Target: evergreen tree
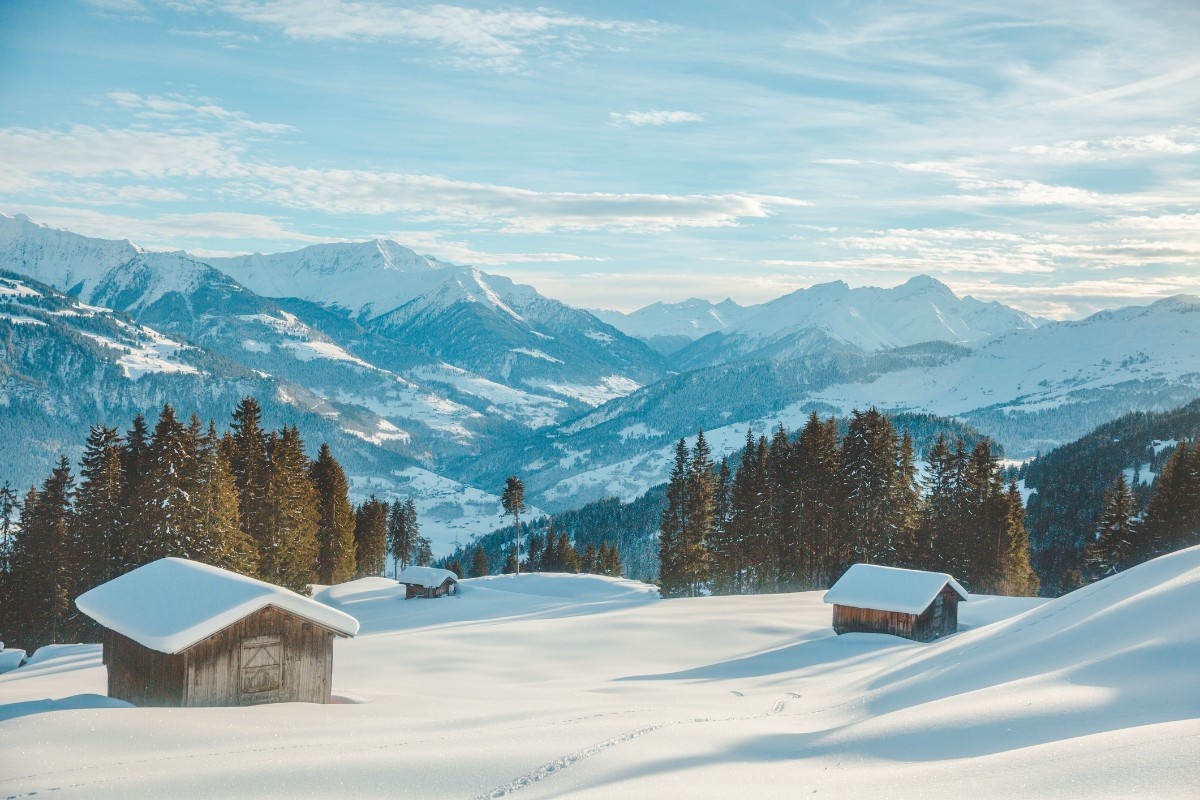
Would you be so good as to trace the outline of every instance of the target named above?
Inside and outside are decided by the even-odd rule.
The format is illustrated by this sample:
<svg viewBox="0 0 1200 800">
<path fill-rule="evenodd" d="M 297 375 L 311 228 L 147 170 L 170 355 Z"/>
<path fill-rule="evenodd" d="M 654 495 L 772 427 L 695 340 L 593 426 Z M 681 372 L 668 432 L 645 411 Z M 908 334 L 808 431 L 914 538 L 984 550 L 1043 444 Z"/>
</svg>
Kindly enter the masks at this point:
<svg viewBox="0 0 1200 800">
<path fill-rule="evenodd" d="M 75 578 L 71 593 L 76 596 L 116 577 L 121 550 L 120 526 L 125 488 L 121 460 L 121 441 L 117 429 L 95 424 L 90 429 L 81 462 L 79 487 L 75 499 L 75 512 L 71 534 Z"/>
<path fill-rule="evenodd" d="M 893 490 L 894 495 L 892 500 L 897 518 L 897 525 L 894 546 L 898 563 L 910 567 L 923 568 L 918 560 L 919 554 L 917 539 L 917 532 L 920 524 L 921 492 L 917 477 L 913 440 L 906 430 L 901 437 L 897 458 L 897 468 Z"/>
<path fill-rule="evenodd" d="M 600 553 L 606 550 L 606 543 L 602 542 L 601 550 L 598 550 L 593 542 L 588 542 L 585 546 L 583 551 L 580 555 L 580 568 L 583 573 L 594 574 L 603 574 L 600 564 Z"/>
<path fill-rule="evenodd" d="M 517 572 L 517 567 L 515 551 L 509 548 L 502 572 L 502 574 L 513 574 Z"/>
<path fill-rule="evenodd" d="M 667 506 L 663 511 L 660 525 L 658 546 L 659 556 L 659 589 L 663 597 L 674 597 L 683 594 L 686 590 L 680 551 L 684 537 L 687 496 L 687 480 L 690 456 L 685 439 L 681 438 L 676 446 L 675 461 L 668 480 L 667 493 Z"/>
<path fill-rule="evenodd" d="M 903 516 L 896 502 L 895 487 L 898 481 L 897 438 L 890 420 L 874 407 L 865 412 L 854 411 L 842 447 L 842 470 L 847 492 L 845 525 L 856 559 L 868 563 L 895 564 L 898 541 L 902 536 Z"/>
<path fill-rule="evenodd" d="M 413 561 L 416 566 L 430 566 L 434 561 L 431 546 L 431 541 L 427 538 L 422 536 L 418 536 L 416 542 Z"/>
<path fill-rule="evenodd" d="M 714 485 L 712 530 L 709 543 L 710 575 L 713 592 L 717 594 L 728 594 L 734 591 L 734 574 L 736 570 L 736 547 L 731 526 L 733 477 L 729 468 L 728 459 L 723 457 L 718 468 Z"/>
<path fill-rule="evenodd" d="M 840 451 L 836 421 L 832 418 L 823 424 L 816 413 L 812 411 L 797 440 L 794 457 L 794 469 L 799 481 L 801 518 L 800 525 L 804 533 L 807 589 L 828 588 L 836 576 L 841 574 L 849 564 L 849 548 L 845 546 L 845 538 L 839 535 L 838 524 L 842 502 Z"/>
<path fill-rule="evenodd" d="M 453 560 L 448 563 L 446 568 L 456 576 L 456 578 L 462 578 L 464 573 L 461 562 L 457 560 Z"/>
<path fill-rule="evenodd" d="M 228 439 L 223 443 L 238 492 L 239 511 L 241 518 L 241 529 L 251 536 L 261 547 L 274 539 L 269 528 L 273 511 L 268 493 L 269 472 L 267 446 L 268 438 L 262 427 L 261 408 L 255 398 L 248 396 L 240 401 L 234 412 Z M 262 552 L 262 569 L 274 572 L 276 559 L 273 554 Z"/>
<path fill-rule="evenodd" d="M 512 515 L 514 519 L 514 526 L 515 530 L 513 559 L 515 564 L 514 571 L 519 573 L 520 545 L 520 515 L 525 509 L 523 482 L 515 475 L 507 478 L 501 501 L 505 515 Z"/>
<path fill-rule="evenodd" d="M 1004 496 L 1003 475 L 989 439 L 983 438 L 975 445 L 968 460 L 964 475 L 962 507 L 962 521 L 970 533 L 968 554 L 958 573 L 958 578 L 977 592 L 994 593 L 1000 591 L 1003 583 L 1002 567 L 1008 546 L 1008 505 Z"/>
<path fill-rule="evenodd" d="M 802 523 L 802 494 L 800 476 L 796 473 L 798 456 L 785 428 L 781 423 L 771 438 L 768 455 L 771 507 L 769 535 L 772 541 L 768 549 L 772 564 L 768 569 L 776 590 L 794 590 L 802 586 L 804 552 L 807 548 Z"/>
<path fill-rule="evenodd" d="M 142 486 L 140 500 L 144 507 L 139 514 L 146 524 L 144 539 L 136 543 L 136 564 L 144 564 L 168 556 L 194 558 L 198 556 L 200 543 L 194 539 L 197 534 L 192 503 L 197 489 L 196 441 L 193 434 L 176 417 L 173 407 L 166 403 L 161 413 L 150 442 L 150 466 Z"/>
<path fill-rule="evenodd" d="M 477 546 L 474 550 L 474 554 L 472 558 L 471 577 L 483 577 L 489 575 L 489 566 L 486 552 L 482 546 Z"/>
<path fill-rule="evenodd" d="M 624 577 L 624 571 L 618 547 L 616 543 L 609 544 L 606 551 L 603 542 L 600 557 L 600 568 L 599 570 L 602 574 L 614 577 Z"/>
<path fill-rule="evenodd" d="M 528 554 L 525 562 L 527 571 L 531 572 L 548 571 L 546 567 L 544 558 L 546 547 L 545 537 L 540 534 L 535 532 L 530 534 L 528 548 Z M 552 521 L 549 525 L 553 526 Z"/>
<path fill-rule="evenodd" d="M 715 487 L 714 465 L 711 458 L 711 451 L 704 436 L 703 430 L 700 430 L 687 465 L 683 528 L 678 544 L 678 553 L 683 591 L 690 596 L 699 596 L 707 586 L 709 566 L 708 549 L 712 528 Z"/>
<path fill-rule="evenodd" d="M 15 523 L 20 507 L 17 494 L 6 479 L 0 487 L 0 640 L 12 630 L 16 621 L 19 599 L 13 596 L 16 592 L 12 575 L 12 557 L 14 542 Z"/>
<path fill-rule="evenodd" d="M 14 542 L 13 563 L 13 584 L 20 589 L 14 592 L 16 603 L 13 635 L 18 643 L 30 652 L 46 644 L 65 641 L 69 632 L 70 594 L 71 585 L 70 558 L 71 499 L 73 480 L 68 460 L 63 456 L 39 492 L 31 489 L 22 508 L 19 530 Z"/>
<path fill-rule="evenodd" d="M 357 508 L 354 530 L 356 577 L 381 576 L 385 570 L 387 542 L 388 504 L 373 495 Z"/>
<path fill-rule="evenodd" d="M 154 511 L 142 486 L 147 479 L 151 464 L 149 431 L 143 415 L 137 414 L 126 434 L 121 451 L 121 465 L 124 489 L 121 505 L 122 509 L 119 531 L 120 546 L 114 573 L 121 574 L 146 562 L 141 555 L 142 544 L 150 539 Z"/>
<path fill-rule="evenodd" d="M 317 582 L 325 585 L 342 583 L 351 580 L 356 574 L 356 516 L 348 497 L 349 485 L 342 467 L 333 456 L 327 443 L 322 443 L 317 458 L 310 466 L 309 477 L 315 489 L 317 500 L 317 523 L 316 536 L 318 547 L 315 569 Z M 393 517 L 403 515 L 401 504 L 395 503 L 392 510 Z"/>
<path fill-rule="evenodd" d="M 1040 582 L 1029 561 L 1029 539 L 1025 523 L 1025 510 L 1017 484 L 1011 481 L 1006 495 L 1008 544 L 1002 571 L 1004 578 L 1002 589 L 1005 594 L 1016 596 L 1036 596 L 1040 587 Z"/>
<path fill-rule="evenodd" d="M 1197 476 L 1200 466 L 1200 442 L 1194 450 L 1181 440 L 1164 465 L 1155 484 L 1135 541 L 1131 547 L 1127 567 L 1162 554 L 1200 542 L 1200 480 Z"/>
<path fill-rule="evenodd" d="M 214 422 L 211 421 L 197 453 L 198 479 L 199 487 L 196 493 L 194 522 L 198 530 L 194 537 L 199 544 L 199 558 L 207 563 L 249 576 L 257 575 L 259 556 L 257 546 L 253 539 L 241 529 L 237 490 L 227 458 L 222 450 Z"/>
<path fill-rule="evenodd" d="M 1137 557 L 1133 518 L 1137 509 L 1133 494 L 1122 472 L 1105 495 L 1103 512 L 1097 522 L 1094 534 L 1085 551 L 1086 566 L 1093 580 L 1099 580 L 1117 573 L 1134 564 Z"/>
<path fill-rule="evenodd" d="M 313 582 L 318 548 L 316 536 L 317 524 L 317 502 L 316 491 L 309 477 L 309 464 L 298 428 L 285 426 L 278 435 L 272 434 L 268 442 L 268 453 L 266 491 L 262 510 L 265 523 L 248 532 L 255 537 L 260 555 L 260 576 L 265 580 L 302 592 L 306 591 L 308 583 Z M 251 495 L 253 502 L 261 501 Z"/>
<path fill-rule="evenodd" d="M 558 542 L 556 548 L 560 562 L 560 567 L 559 571 L 568 573 L 577 574 L 580 570 L 580 557 L 578 552 L 565 531 L 558 534 Z"/>
</svg>

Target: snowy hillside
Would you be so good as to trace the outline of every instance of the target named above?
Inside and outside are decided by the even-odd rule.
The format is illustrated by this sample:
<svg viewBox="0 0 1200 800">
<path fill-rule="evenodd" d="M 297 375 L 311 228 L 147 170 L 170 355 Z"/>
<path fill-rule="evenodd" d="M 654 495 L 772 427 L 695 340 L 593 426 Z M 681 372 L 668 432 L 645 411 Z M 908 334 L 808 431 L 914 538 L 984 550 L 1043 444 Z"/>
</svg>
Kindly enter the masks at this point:
<svg viewBox="0 0 1200 800">
<path fill-rule="evenodd" d="M 929 645 L 871 633 L 834 636 L 820 593 L 658 600 L 644 584 L 597 577 L 541 574 L 464 580 L 457 598 L 404 601 L 395 583 L 375 578 L 319 589 L 316 598 L 360 619 L 360 636 L 335 643 L 334 692 L 343 705 L 285 705 L 198 710 L 132 709 L 107 699 L 98 645 L 61 646 L 39 653 L 34 663 L 0 677 L 0 790 L 4 795 L 228 797 L 414 796 L 568 798 L 657 797 L 929 797 L 931 792 L 979 798 L 1191 797 L 1200 778 L 1200 697 L 1193 686 L 1200 634 L 1183 611 L 1200 605 L 1200 547 L 1164 557 L 1056 600 L 977 597 L 960 607 L 960 633 Z"/>
</svg>

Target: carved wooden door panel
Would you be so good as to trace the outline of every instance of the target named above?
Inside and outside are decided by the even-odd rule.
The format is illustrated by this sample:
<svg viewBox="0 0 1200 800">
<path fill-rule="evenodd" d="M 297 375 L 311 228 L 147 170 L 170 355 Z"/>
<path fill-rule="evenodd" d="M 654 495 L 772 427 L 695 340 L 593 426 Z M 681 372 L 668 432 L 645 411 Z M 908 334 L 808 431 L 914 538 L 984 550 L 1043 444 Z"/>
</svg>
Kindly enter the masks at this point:
<svg viewBox="0 0 1200 800">
<path fill-rule="evenodd" d="M 239 697 L 241 705 L 246 705 L 278 701 L 282 682 L 282 646 L 281 637 L 277 635 L 260 635 L 242 639 L 240 653 L 239 682 Z"/>
</svg>

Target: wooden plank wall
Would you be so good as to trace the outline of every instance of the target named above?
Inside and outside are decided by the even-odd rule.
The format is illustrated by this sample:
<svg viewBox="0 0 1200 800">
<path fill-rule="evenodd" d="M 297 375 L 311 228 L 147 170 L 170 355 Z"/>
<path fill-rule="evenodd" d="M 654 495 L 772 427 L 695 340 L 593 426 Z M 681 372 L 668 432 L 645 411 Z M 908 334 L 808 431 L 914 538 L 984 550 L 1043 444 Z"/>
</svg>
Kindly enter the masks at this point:
<svg viewBox="0 0 1200 800">
<path fill-rule="evenodd" d="M 260 702 L 305 702 L 328 703 L 331 695 L 333 632 L 273 607 L 266 607 L 188 649 L 188 706 L 216 706 L 254 704 Z M 282 640 L 282 678 L 278 695 L 242 696 L 240 676 L 241 643 L 244 638 L 277 634 Z"/>
<path fill-rule="evenodd" d="M 149 649 L 115 631 L 107 630 L 104 645 L 104 659 L 108 672 L 108 695 L 141 706 L 178 706 L 183 704 L 186 672 L 186 658 L 182 655 L 170 655 Z"/>
<path fill-rule="evenodd" d="M 874 609 L 865 609 L 848 606 L 834 605 L 833 627 L 837 633 L 856 632 L 884 633 L 911 638 L 915 615 Z"/>
</svg>

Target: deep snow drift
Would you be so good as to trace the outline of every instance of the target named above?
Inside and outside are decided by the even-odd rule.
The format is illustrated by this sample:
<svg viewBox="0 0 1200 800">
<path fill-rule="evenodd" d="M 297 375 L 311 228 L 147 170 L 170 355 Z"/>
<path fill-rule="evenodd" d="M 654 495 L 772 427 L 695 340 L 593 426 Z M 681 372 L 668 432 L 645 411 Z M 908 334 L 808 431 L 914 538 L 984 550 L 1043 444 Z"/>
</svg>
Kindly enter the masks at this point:
<svg viewBox="0 0 1200 800">
<path fill-rule="evenodd" d="M 55 791 L 55 797 L 528 797 L 972 797 L 1193 797 L 1200 778 L 1200 686 L 1196 679 L 1200 655 L 1200 547 L 1163 558 L 1054 601 L 977 597 L 960 607 L 961 633 L 929 645 L 871 633 L 834 636 L 821 593 L 661 601 L 641 583 L 586 576 L 528 575 L 464 580 L 456 598 L 404 601 L 401 587 L 385 579 L 366 579 L 318 590 L 316 598 L 361 620 L 360 636 L 335 646 L 334 692 L 345 704 L 185 710 L 117 708 L 104 694 L 98 645 L 57 647 L 0 681 L 0 798 Z"/>
</svg>

